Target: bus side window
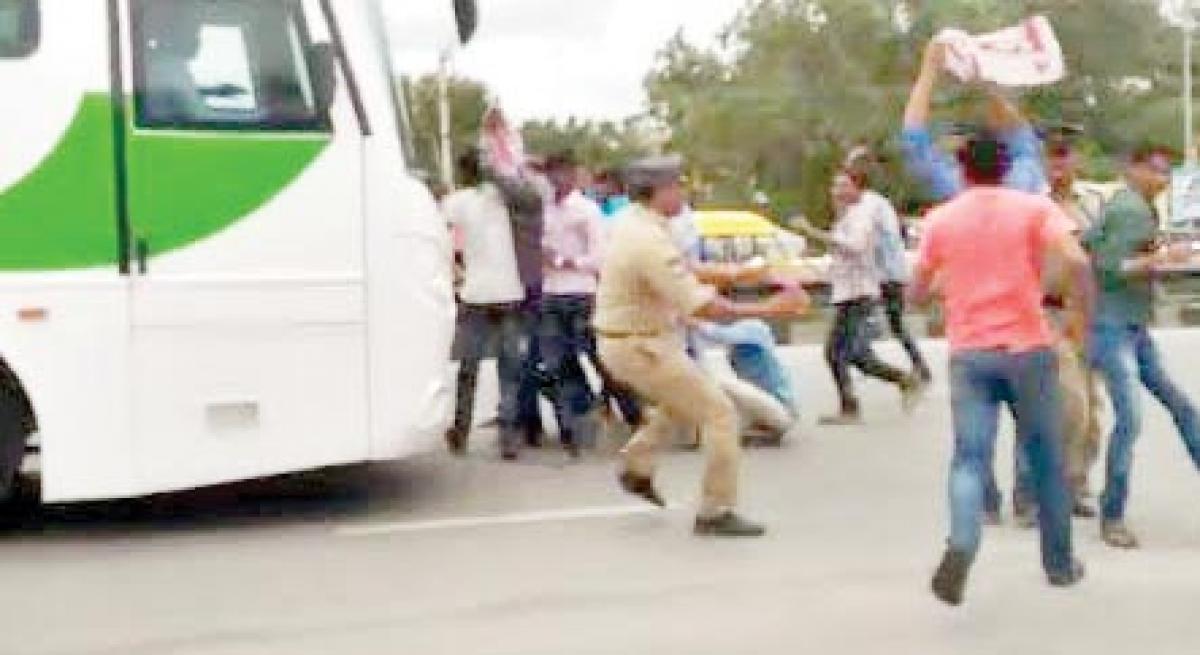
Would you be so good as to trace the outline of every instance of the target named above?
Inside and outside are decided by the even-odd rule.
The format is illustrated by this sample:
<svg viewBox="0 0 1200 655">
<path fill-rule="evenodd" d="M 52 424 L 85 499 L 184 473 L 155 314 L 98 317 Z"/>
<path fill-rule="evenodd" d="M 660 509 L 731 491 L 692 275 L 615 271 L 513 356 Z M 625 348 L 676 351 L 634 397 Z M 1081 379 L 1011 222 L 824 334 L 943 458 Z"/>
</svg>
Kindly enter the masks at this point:
<svg viewBox="0 0 1200 655">
<path fill-rule="evenodd" d="M 28 57 L 36 51 L 40 41 L 40 14 L 38 0 L 0 0 L 0 59 L 18 59 Z"/>
<path fill-rule="evenodd" d="M 314 49 L 298 0 L 134 0 L 134 52 L 138 126 L 154 128 L 229 130 L 245 129 L 262 130 L 329 131 L 329 120 L 319 107 L 311 66 Z"/>
</svg>

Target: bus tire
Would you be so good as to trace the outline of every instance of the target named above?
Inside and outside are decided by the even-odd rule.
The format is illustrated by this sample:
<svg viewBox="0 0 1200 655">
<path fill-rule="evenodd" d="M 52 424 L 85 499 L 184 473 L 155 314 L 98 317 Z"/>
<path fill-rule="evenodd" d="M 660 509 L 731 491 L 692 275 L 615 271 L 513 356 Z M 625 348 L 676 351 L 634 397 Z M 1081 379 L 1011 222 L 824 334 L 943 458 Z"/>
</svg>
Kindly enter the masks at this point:
<svg viewBox="0 0 1200 655">
<path fill-rule="evenodd" d="M 5 502 L 11 498 L 16 488 L 16 483 L 25 455 L 28 437 L 37 430 L 36 420 L 29 397 L 19 379 L 4 360 L 0 358 L 0 502 Z"/>
</svg>

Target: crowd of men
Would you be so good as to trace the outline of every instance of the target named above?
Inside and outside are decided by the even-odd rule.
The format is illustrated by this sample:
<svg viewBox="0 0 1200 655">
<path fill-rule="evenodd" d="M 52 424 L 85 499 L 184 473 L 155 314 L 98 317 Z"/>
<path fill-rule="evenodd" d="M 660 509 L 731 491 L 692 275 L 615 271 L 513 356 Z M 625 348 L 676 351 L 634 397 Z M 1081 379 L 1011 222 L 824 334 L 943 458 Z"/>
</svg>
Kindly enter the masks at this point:
<svg viewBox="0 0 1200 655">
<path fill-rule="evenodd" d="M 1200 468 L 1200 419 L 1193 404 L 1166 374 L 1149 330 L 1155 280 L 1189 253 L 1161 242 L 1155 199 L 1168 185 L 1172 155 L 1162 148 L 1142 147 L 1127 154 L 1124 188 L 1111 197 L 1096 196 L 1077 184 L 1078 158 L 1068 137 L 1042 138 L 1011 102 L 994 92 L 979 127 L 943 141 L 931 130 L 932 101 L 944 63 L 944 45 L 930 44 L 903 118 L 901 137 L 907 167 L 938 202 L 924 220 L 916 266 L 909 265 L 892 203 L 873 189 L 869 152 L 854 152 L 830 181 L 835 218 L 827 232 L 798 216 L 787 226 L 828 248 L 832 262 L 828 274 L 835 314 L 825 353 L 841 404 L 821 425 L 852 426 L 862 422 L 862 409 L 853 387 L 850 367 L 895 386 L 906 409 L 917 404 L 934 375 L 903 322 L 907 302 L 937 298 L 944 308 L 951 359 L 949 373 L 955 442 L 949 486 L 950 538 L 932 585 L 937 597 L 959 605 L 985 523 L 1001 521 L 1001 495 L 993 475 L 1000 405 L 1009 407 L 1017 429 L 1013 510 L 1020 524 L 1040 529 L 1044 567 L 1051 585 L 1071 586 L 1085 575 L 1073 549 L 1071 517 L 1099 517 L 1103 541 L 1116 548 L 1135 548 L 1139 542 L 1125 519 L 1134 444 L 1142 428 L 1135 377 L 1168 409 L 1195 464 Z M 464 188 L 442 200 L 447 220 L 462 232 L 463 262 L 458 411 L 447 441 L 458 454 L 467 447 L 477 372 L 487 343 L 495 343 L 500 381 L 499 425 L 502 457 L 516 459 L 520 446 L 540 444 L 539 393 L 552 401 L 563 446 L 573 456 L 596 439 L 598 415 L 620 417 L 634 433 L 624 448 L 619 483 L 623 489 L 657 505 L 666 505 L 655 485 L 655 455 L 675 436 L 677 424 L 696 426 L 709 455 L 695 531 L 699 535 L 760 536 L 766 529 L 735 512 L 741 435 L 750 426 L 765 427 L 780 437 L 797 429 L 796 401 L 763 319 L 797 317 L 811 308 L 799 281 L 775 274 L 761 263 L 705 263 L 677 157 L 645 158 L 582 189 L 577 165 L 566 154 L 535 161 L 505 133 L 502 118 L 493 112 L 486 123 L 493 136 L 458 162 Z M 908 370 L 884 362 L 872 349 L 871 318 L 881 305 L 912 363 Z M 1100 508 L 1093 507 L 1088 478 L 1101 450 L 1099 381 L 1106 387 L 1114 415 Z M 735 303 L 725 291 L 741 283 L 774 290 L 763 300 Z M 727 346 L 719 360 L 736 366 L 714 366 L 703 353 L 712 343 Z M 736 367 L 739 346 L 751 349 L 750 366 Z M 595 388 L 583 364 L 595 371 Z"/>
<path fill-rule="evenodd" d="M 1041 143 L 1033 129 L 1001 95 L 993 94 L 984 125 L 957 145 L 952 157 L 937 149 L 929 129 L 931 102 L 945 56 L 945 46 L 930 45 L 905 113 L 902 136 L 908 166 L 943 203 L 927 217 L 912 293 L 918 300 L 936 292 L 946 307 L 955 448 L 950 484 L 951 528 L 946 552 L 932 583 L 937 597 L 958 605 L 980 538 L 983 520 L 999 521 L 1000 497 L 992 470 L 1000 404 L 1010 407 L 1017 429 L 1015 511 L 1021 521 L 1041 527 L 1043 565 L 1052 585 L 1069 586 L 1081 580 L 1085 570 L 1073 554 L 1071 514 L 1090 519 L 1097 511 L 1089 505 L 1088 474 L 1099 452 L 1099 396 L 1092 373 L 1103 379 L 1112 403 L 1115 424 L 1109 440 L 1105 487 L 1099 510 L 1103 540 L 1115 548 L 1135 548 L 1139 543 L 1124 518 L 1134 442 L 1140 430 L 1140 412 L 1133 380 L 1135 371 L 1149 391 L 1169 409 L 1194 462 L 1200 468 L 1195 405 L 1168 379 L 1148 330 L 1156 277 L 1187 258 L 1190 251 L 1161 242 L 1155 199 L 1169 185 L 1172 155 L 1162 147 L 1142 146 L 1127 153 L 1124 188 L 1108 199 L 1093 197 L 1075 183 L 1078 161 L 1068 140 Z"/>
</svg>

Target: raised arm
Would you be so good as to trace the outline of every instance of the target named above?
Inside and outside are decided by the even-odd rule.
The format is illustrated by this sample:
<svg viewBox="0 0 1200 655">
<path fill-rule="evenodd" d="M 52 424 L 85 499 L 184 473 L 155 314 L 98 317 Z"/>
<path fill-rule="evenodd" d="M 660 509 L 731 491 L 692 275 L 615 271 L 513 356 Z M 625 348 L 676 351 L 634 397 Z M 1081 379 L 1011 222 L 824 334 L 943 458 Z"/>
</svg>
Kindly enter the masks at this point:
<svg viewBox="0 0 1200 655">
<path fill-rule="evenodd" d="M 913 86 L 905 112 L 901 140 L 902 152 L 906 166 L 911 175 L 923 184 L 936 201 L 945 201 L 962 189 L 957 164 L 936 148 L 929 125 L 930 121 L 933 95 L 945 56 L 945 45 L 933 41 L 927 47 L 918 78 Z"/>
<path fill-rule="evenodd" d="M 930 120 L 933 94 L 945 59 L 945 45 L 935 41 L 927 45 L 918 77 L 912 88 L 904 116 L 904 128 L 909 129 L 927 129 Z"/>
<path fill-rule="evenodd" d="M 987 90 L 989 96 L 986 120 L 989 128 L 998 133 L 1006 133 L 1028 124 L 1020 109 L 997 88 L 991 87 Z"/>
<path fill-rule="evenodd" d="M 514 220 L 521 221 L 539 217 L 544 208 L 544 196 L 541 190 L 532 180 L 526 178 L 507 176 L 493 173 L 489 178 L 496 186 L 514 215 Z"/>
<path fill-rule="evenodd" d="M 1005 184 L 1012 188 L 1030 193 L 1044 194 L 1049 192 L 1049 183 L 1045 168 L 1041 143 L 1036 132 L 1017 106 L 996 89 L 990 89 L 989 96 L 987 123 L 990 129 L 1002 139 L 1008 150 L 1011 160 L 1011 169 Z"/>
</svg>

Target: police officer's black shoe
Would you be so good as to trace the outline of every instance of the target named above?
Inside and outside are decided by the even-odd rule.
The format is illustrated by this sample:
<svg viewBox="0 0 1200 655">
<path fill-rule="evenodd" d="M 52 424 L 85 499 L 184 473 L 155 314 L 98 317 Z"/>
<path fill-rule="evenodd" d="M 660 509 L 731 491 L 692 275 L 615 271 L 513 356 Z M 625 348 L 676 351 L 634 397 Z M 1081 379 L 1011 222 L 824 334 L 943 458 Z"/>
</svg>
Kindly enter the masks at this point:
<svg viewBox="0 0 1200 655">
<path fill-rule="evenodd" d="M 932 580 L 932 590 L 935 596 L 949 605 L 956 606 L 961 605 L 968 575 L 972 562 L 972 557 L 953 549 L 947 549 L 942 561 L 937 570 Z"/>
<path fill-rule="evenodd" d="M 627 492 L 639 497 L 648 502 L 654 505 L 665 508 L 666 502 L 657 491 L 651 478 L 638 475 L 628 471 L 624 471 L 619 476 L 619 482 L 621 487 Z"/>
<path fill-rule="evenodd" d="M 762 537 L 766 531 L 765 526 L 746 520 L 730 510 L 714 517 L 697 517 L 694 528 L 694 533 L 699 536 L 738 537 Z"/>
</svg>

